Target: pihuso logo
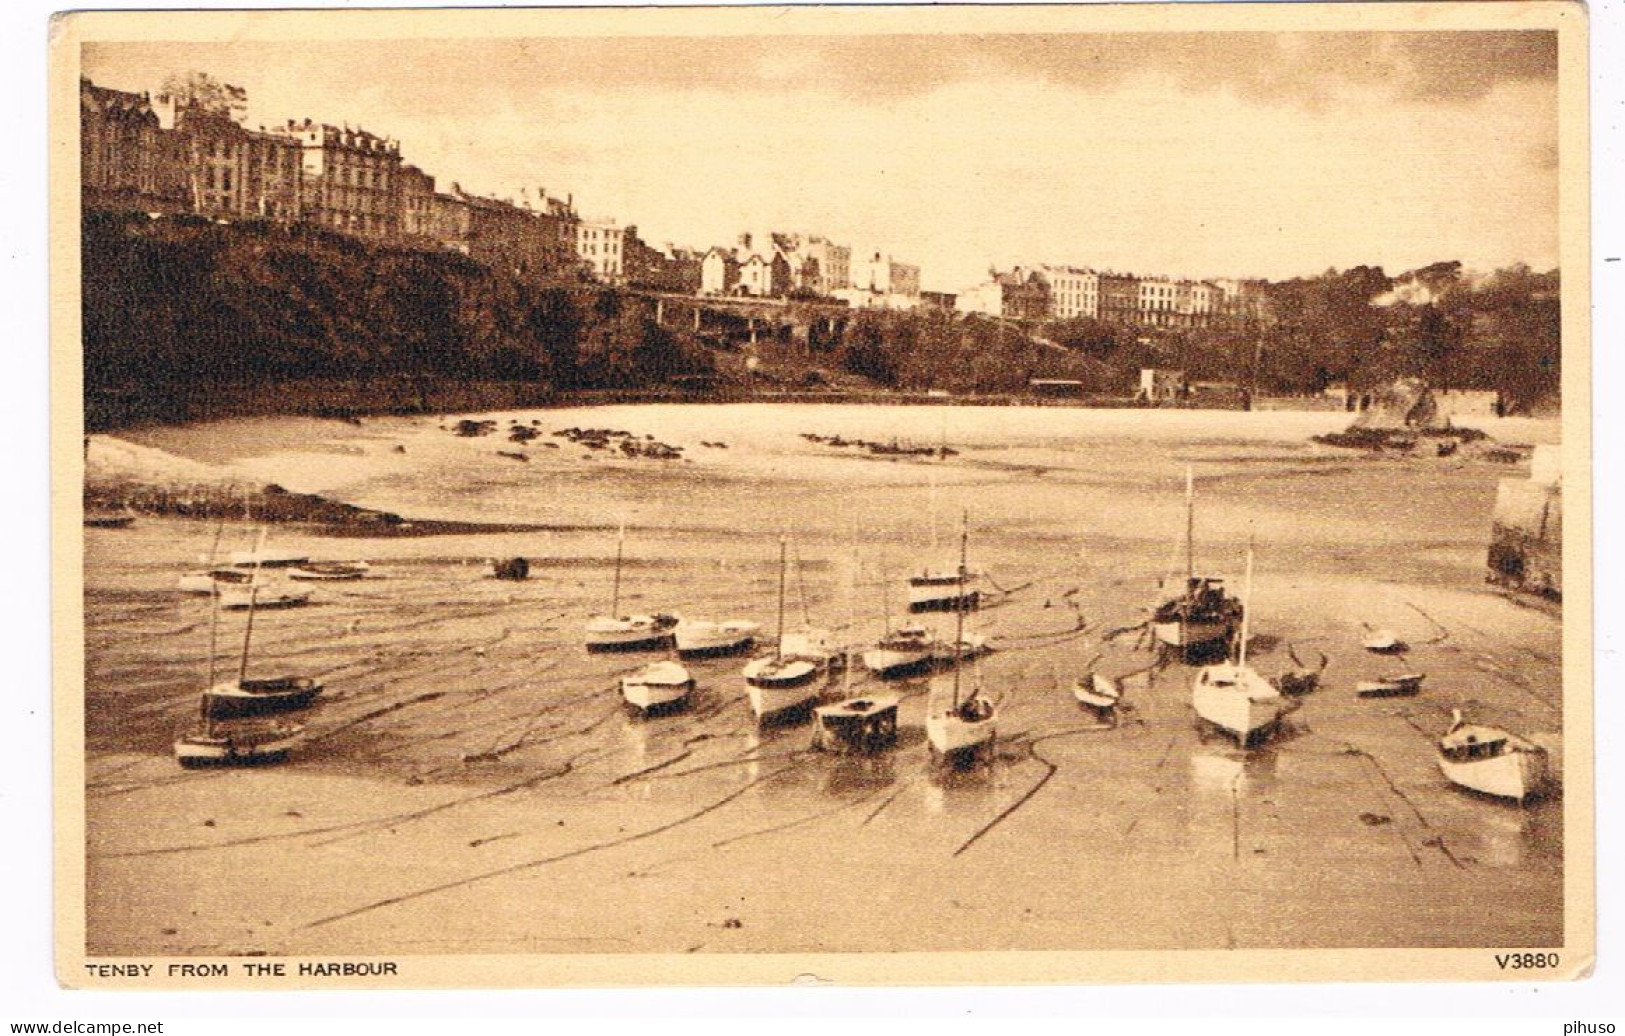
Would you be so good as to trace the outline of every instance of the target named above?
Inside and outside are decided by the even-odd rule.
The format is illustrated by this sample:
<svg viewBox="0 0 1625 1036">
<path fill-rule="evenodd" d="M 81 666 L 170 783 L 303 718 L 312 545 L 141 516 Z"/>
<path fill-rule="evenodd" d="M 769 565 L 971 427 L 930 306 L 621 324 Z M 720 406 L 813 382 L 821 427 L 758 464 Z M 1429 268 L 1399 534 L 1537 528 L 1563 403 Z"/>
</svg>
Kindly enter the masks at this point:
<svg viewBox="0 0 1625 1036">
<path fill-rule="evenodd" d="M 1564 1023 L 1564 1036 L 1572 1034 L 1611 1034 L 1615 1032 L 1615 1027 L 1613 1023 L 1588 1023 L 1576 1021 Z"/>
</svg>

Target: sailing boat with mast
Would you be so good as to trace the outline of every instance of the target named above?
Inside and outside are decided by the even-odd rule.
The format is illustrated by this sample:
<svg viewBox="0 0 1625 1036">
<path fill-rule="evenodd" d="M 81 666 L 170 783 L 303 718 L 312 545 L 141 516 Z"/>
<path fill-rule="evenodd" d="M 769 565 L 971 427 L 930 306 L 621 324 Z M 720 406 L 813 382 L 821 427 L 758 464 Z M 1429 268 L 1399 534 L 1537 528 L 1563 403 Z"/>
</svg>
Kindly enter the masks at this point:
<svg viewBox="0 0 1625 1036">
<path fill-rule="evenodd" d="M 816 683 L 830 671 L 830 655 L 825 651 L 808 649 L 817 646 L 806 643 L 788 644 L 784 626 L 787 565 L 787 538 L 780 536 L 780 568 L 775 653 L 754 660 L 746 665 L 743 674 L 747 684 L 749 701 L 753 712 L 759 721 L 808 706 L 819 696 L 821 689 Z"/>
<path fill-rule="evenodd" d="M 966 566 L 965 559 L 961 558 L 957 570 L 927 569 L 908 579 L 908 605 L 911 612 L 936 611 L 978 607 L 980 592 L 970 587 L 979 577 L 979 573 L 972 573 Z M 930 483 L 932 520 L 931 531 L 931 549 L 934 555 L 937 548 L 936 503 L 936 475 L 933 469 Z"/>
<path fill-rule="evenodd" d="M 940 647 L 935 636 L 921 624 L 909 624 L 893 630 L 890 624 L 890 608 L 889 595 L 886 591 L 886 573 L 882 570 L 880 581 L 882 600 L 882 615 L 885 627 L 882 637 L 874 646 L 863 651 L 862 660 L 868 670 L 884 678 L 917 671 L 931 665 Z"/>
<path fill-rule="evenodd" d="M 246 597 L 247 614 L 239 671 L 235 680 L 216 683 L 211 672 L 210 684 L 203 694 L 203 712 L 208 719 L 222 719 L 305 708 L 323 691 L 323 685 L 314 678 L 294 676 L 250 680 L 247 673 L 255 614 L 259 607 L 256 598 L 267 590 L 259 583 L 258 565 L 251 580 L 241 591 Z M 216 609 L 228 607 L 224 592 L 216 594 Z M 265 532 L 262 528 L 259 550 L 263 551 Z"/>
<path fill-rule="evenodd" d="M 996 739 L 996 709 L 992 701 L 981 693 L 980 680 L 975 690 L 966 696 L 961 693 L 961 666 L 956 664 L 953 670 L 951 698 L 944 699 L 934 693 L 928 703 L 926 721 L 927 738 L 933 757 L 949 760 L 991 751 Z M 968 542 L 968 514 L 962 518 L 960 570 L 965 571 Z M 965 645 L 964 623 L 965 607 L 956 608 L 956 645 Z"/>
<path fill-rule="evenodd" d="M 672 641 L 674 630 L 679 621 L 676 616 L 663 613 L 620 615 L 619 596 L 624 555 L 625 528 L 623 523 L 618 534 L 611 607 L 609 615 L 594 616 L 585 625 L 585 643 L 589 651 L 631 650 L 664 647 Z"/>
<path fill-rule="evenodd" d="M 1249 547 L 1241 612 L 1241 625 L 1237 661 L 1204 666 L 1195 677 L 1192 687 L 1193 708 L 1200 719 L 1235 738 L 1239 747 L 1245 748 L 1266 739 L 1278 729 L 1282 718 L 1299 707 L 1301 703 L 1284 695 L 1268 680 L 1247 664 L 1248 635 L 1253 564 L 1253 549 Z"/>
<path fill-rule="evenodd" d="M 216 595 L 211 601 L 208 689 L 200 696 L 200 725 L 198 729 L 177 739 L 173 746 L 176 758 L 181 767 L 266 763 L 284 760 L 303 737 L 303 725 L 279 721 L 254 725 L 240 724 L 219 725 L 216 720 L 225 716 L 265 710 L 254 708 L 235 711 L 243 703 L 291 702 L 291 698 L 281 696 L 282 689 L 268 686 L 292 681 L 249 681 L 245 679 L 251 643 L 253 610 L 249 612 L 237 681 L 226 684 L 215 684 L 220 600 Z M 314 681 L 307 681 L 311 689 L 298 704 L 306 704 L 322 687 Z M 291 703 L 273 707 L 293 708 Z M 309 688 L 299 687 L 300 694 Z"/>
<path fill-rule="evenodd" d="M 1241 617 L 1241 603 L 1226 593 L 1222 578 L 1196 575 L 1194 561 L 1194 478 L 1189 466 L 1186 473 L 1186 574 L 1184 591 L 1160 605 L 1153 614 L 1151 624 L 1156 642 L 1180 650 L 1187 660 L 1199 656 L 1208 656 L 1228 647 Z"/>
<path fill-rule="evenodd" d="M 842 669 L 842 700 L 835 704 L 816 707 L 813 747 L 818 750 L 864 754 L 874 753 L 895 745 L 900 697 L 892 694 L 857 697 L 852 695 L 853 665 L 848 657 Z M 856 531 L 854 527 L 854 550 L 847 581 L 847 630 L 855 627 L 855 594 L 859 567 L 856 548 Z"/>
</svg>

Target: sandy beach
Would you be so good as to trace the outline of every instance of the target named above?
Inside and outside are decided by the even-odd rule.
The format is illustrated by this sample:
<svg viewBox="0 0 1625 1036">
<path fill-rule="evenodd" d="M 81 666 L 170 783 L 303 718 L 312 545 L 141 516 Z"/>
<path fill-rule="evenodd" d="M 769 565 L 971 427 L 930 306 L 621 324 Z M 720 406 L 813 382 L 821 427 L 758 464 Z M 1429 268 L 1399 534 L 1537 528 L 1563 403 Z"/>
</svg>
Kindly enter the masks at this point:
<svg viewBox="0 0 1625 1036">
<path fill-rule="evenodd" d="M 495 414 L 493 436 L 459 438 L 450 419 L 250 420 L 136 432 L 92 446 L 92 457 L 120 456 L 124 475 L 269 483 L 419 520 L 525 523 L 535 532 L 373 539 L 273 527 L 271 546 L 372 563 L 365 581 L 314 585 L 311 605 L 256 615 L 249 675 L 316 675 L 327 685 L 298 754 L 281 767 L 183 772 L 169 753 L 210 673 L 210 602 L 176 592 L 176 579 L 212 553 L 252 544 L 252 514 L 225 524 L 141 515 L 128 529 L 86 529 L 87 952 L 98 955 L 377 954 L 1545 946 L 1562 942 L 1562 794 L 1522 807 L 1462 793 L 1437 772 L 1431 745 L 1456 707 L 1562 752 L 1561 617 L 1491 590 L 1482 578 L 1496 481 L 1528 471 L 1468 453 L 1451 458 L 1346 452 L 1308 442 L 1347 423 L 1346 414 L 746 405 L 630 407 Z M 616 678 L 660 654 L 589 655 L 582 624 L 610 606 L 617 530 L 626 525 L 623 606 L 775 625 L 780 535 L 790 542 L 789 622 L 823 625 L 857 648 L 900 623 L 906 575 L 953 564 L 964 514 L 972 566 L 989 574 L 989 600 L 966 623 L 995 649 L 963 675 L 1000 701 L 998 758 L 989 767 L 947 773 L 929 765 L 922 725 L 931 676 L 883 682 L 902 699 L 897 749 L 868 759 L 812 752 L 807 723 L 759 729 L 746 704 L 741 657 L 691 662 L 699 689 L 686 711 L 643 719 L 622 707 Z M 1264 674 L 1325 664 L 1321 682 L 1276 741 L 1247 753 L 1194 727 L 1188 665 L 1158 663 L 1141 628 L 1167 577 L 1182 578 L 1185 469 L 1196 475 L 1196 566 L 1240 586 L 1248 542 L 1255 543 L 1251 657 Z M 591 450 L 549 433 L 570 427 L 615 429 L 682 447 L 682 459 L 662 461 Z M 1070 696 L 1071 681 L 1092 668 L 1126 680 L 1122 723 L 1104 730 Z M 947 459 L 874 457 L 809 441 L 806 434 L 953 447 Z M 1353 683 L 1402 668 L 1428 674 L 1416 698 L 1359 699 Z M 1504 420 L 1484 424 L 1500 442 L 1555 442 L 1556 423 Z M 220 671 L 239 665 L 244 618 L 227 612 L 215 632 Z M 1360 641 L 1374 627 L 1392 628 L 1411 648 L 1401 660 L 1371 656 Z M 826 699 L 878 692 L 884 683 L 860 671 L 830 684 Z M 524 583 L 490 579 L 485 560 L 520 556 L 532 565 Z M 514 421 L 544 433 L 520 446 L 503 436 Z"/>
</svg>

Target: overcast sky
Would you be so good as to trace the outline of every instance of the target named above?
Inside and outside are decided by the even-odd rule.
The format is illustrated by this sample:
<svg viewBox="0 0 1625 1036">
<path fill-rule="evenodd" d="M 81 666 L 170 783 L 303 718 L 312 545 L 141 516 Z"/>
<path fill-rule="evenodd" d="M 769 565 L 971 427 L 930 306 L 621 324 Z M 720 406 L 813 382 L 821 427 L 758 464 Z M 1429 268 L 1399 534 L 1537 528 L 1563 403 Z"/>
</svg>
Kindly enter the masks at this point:
<svg viewBox="0 0 1625 1036">
<path fill-rule="evenodd" d="M 223 44 L 86 44 L 83 72 L 104 86 L 154 90 L 168 73 L 200 70 L 248 89 L 250 125 L 302 118 L 356 125 L 400 139 L 404 155 L 446 185 L 518 199 L 520 187 L 573 194 L 582 214 L 637 224 L 645 240 L 701 247 L 729 242 L 743 228 L 803 229 L 920 264 L 925 288 L 955 291 L 979 280 L 990 265 L 1054 262 L 1177 276 L 1291 276 L 1368 263 L 1394 272 L 1449 258 L 1480 270 L 1522 261 L 1541 269 L 1557 265 L 1557 38 L 1548 32 L 1343 33 L 1295 35 L 1268 33 L 557 39 Z"/>
</svg>

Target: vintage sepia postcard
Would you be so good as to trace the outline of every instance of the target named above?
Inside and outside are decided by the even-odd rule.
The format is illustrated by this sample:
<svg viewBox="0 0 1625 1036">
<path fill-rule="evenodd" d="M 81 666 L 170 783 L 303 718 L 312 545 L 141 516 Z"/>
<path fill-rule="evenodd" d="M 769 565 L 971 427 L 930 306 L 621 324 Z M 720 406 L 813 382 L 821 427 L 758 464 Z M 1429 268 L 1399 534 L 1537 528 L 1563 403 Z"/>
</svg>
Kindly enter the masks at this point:
<svg viewBox="0 0 1625 1036">
<path fill-rule="evenodd" d="M 250 989 L 786 983 L 909 984 L 1475 980 L 1523 983 L 1585 976 L 1594 954 L 1586 11 L 1575 2 L 72 13 L 51 34 L 57 975 L 69 987 Z"/>
</svg>

